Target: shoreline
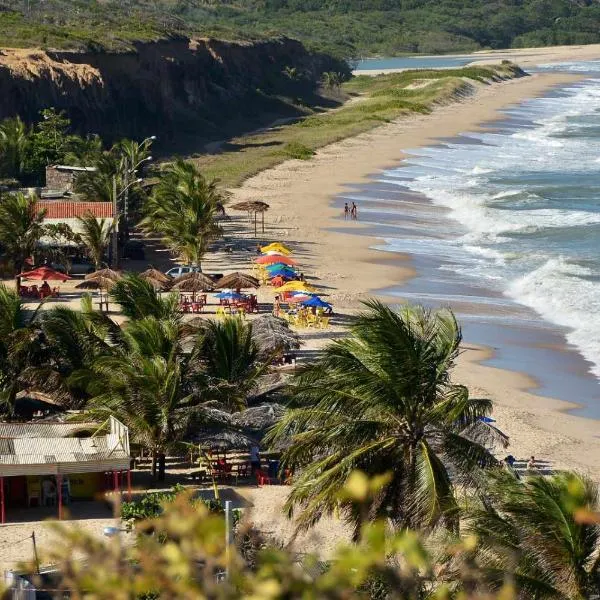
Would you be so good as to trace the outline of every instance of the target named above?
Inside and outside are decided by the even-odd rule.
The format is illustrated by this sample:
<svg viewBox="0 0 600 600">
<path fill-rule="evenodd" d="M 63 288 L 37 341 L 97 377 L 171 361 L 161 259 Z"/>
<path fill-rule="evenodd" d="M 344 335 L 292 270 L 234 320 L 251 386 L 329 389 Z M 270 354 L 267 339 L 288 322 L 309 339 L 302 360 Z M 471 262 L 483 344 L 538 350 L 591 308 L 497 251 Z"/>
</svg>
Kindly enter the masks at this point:
<svg viewBox="0 0 600 600">
<path fill-rule="evenodd" d="M 413 148 L 434 144 L 441 138 L 455 136 L 465 131 L 479 130 L 482 125 L 503 118 L 498 111 L 560 85 L 580 80 L 580 77 L 561 73 L 545 73 L 478 88 L 477 93 L 459 103 L 441 107 L 429 115 L 402 119 L 321 149 L 310 161 L 291 160 L 256 175 L 232 191 L 235 201 L 261 199 L 270 204 L 270 212 L 269 239 L 283 238 L 294 246 L 300 262 L 314 278 L 314 282 L 329 284 L 324 289 L 330 300 L 342 313 L 355 311 L 362 299 L 376 295 L 389 302 L 378 290 L 406 282 L 416 274 L 409 256 L 393 253 L 389 256 L 373 248 L 382 238 L 351 234 L 354 225 L 342 220 L 343 196 L 351 182 L 356 186 L 367 182 L 370 175 L 400 164 Z M 468 386 L 473 395 L 489 397 L 495 401 L 495 415 L 499 425 L 511 438 L 510 452 L 521 457 L 533 455 L 550 460 L 555 468 L 570 468 L 586 472 L 599 481 L 600 477 L 593 473 L 600 457 L 600 421 L 565 413 L 578 405 L 533 393 L 537 381 L 523 373 L 501 369 L 481 363 L 493 356 L 493 349 L 470 344 L 467 339 L 455 372 L 455 380 Z M 308 339 L 306 348 L 314 348 L 315 341 Z"/>
</svg>

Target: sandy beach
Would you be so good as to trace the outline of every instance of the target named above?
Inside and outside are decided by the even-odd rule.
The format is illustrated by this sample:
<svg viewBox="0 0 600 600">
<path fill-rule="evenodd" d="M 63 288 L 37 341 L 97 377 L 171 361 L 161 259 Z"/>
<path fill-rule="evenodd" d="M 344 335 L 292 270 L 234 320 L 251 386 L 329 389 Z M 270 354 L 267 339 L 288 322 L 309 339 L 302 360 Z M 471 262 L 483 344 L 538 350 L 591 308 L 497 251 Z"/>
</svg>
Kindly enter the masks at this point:
<svg viewBox="0 0 600 600">
<path fill-rule="evenodd" d="M 461 102 L 441 107 L 432 114 L 399 120 L 358 136 L 323 148 L 309 161 L 291 160 L 249 179 L 239 188 L 231 190 L 233 202 L 252 199 L 262 200 L 271 205 L 266 219 L 265 241 L 282 240 L 291 246 L 308 280 L 318 285 L 341 316 L 330 331 L 303 333 L 305 351 L 316 350 L 344 332 L 343 317 L 360 310 L 360 301 L 377 294 L 382 288 L 405 281 L 414 275 L 409 256 L 389 255 L 372 249 L 378 240 L 354 233 L 362 224 L 343 220 L 342 207 L 332 201 L 348 185 L 367 180 L 368 176 L 399 163 L 410 149 L 434 143 L 437 138 L 454 136 L 500 117 L 499 111 L 524 99 L 538 95 L 554 86 L 574 81 L 577 77 L 561 74 L 537 74 L 532 76 L 488 86 L 480 85 L 475 94 Z M 566 414 L 568 403 L 535 395 L 527 391 L 536 384 L 525 375 L 484 366 L 480 363 L 491 356 L 491 349 L 474 346 L 465 339 L 464 350 L 454 374 L 455 380 L 468 386 L 474 396 L 494 399 L 497 423 L 511 438 L 510 452 L 518 458 L 525 458 L 533 454 L 539 459 L 549 461 L 553 467 L 581 470 L 600 483 L 600 473 L 596 466 L 600 460 L 600 424 L 596 421 Z M 244 487 L 236 490 L 251 509 L 251 518 L 258 528 L 287 542 L 292 538 L 293 525 L 280 513 L 287 489 L 283 487 L 262 488 Z M 600 57 L 600 46 L 534 49 L 502 52 L 515 54 L 515 61 L 525 64 Z M 341 521 L 325 520 L 309 535 L 296 539 L 292 548 L 302 552 L 318 552 L 326 557 L 338 539 L 348 537 Z M 34 525 L 30 523 L 10 524 L 0 529 L 0 565 L 4 567 L 31 556 L 26 542 L 23 552 L 11 544 L 30 534 Z M 208 273 L 249 269 L 251 254 L 218 252 L 206 258 L 205 269 Z M 242 217 L 235 216 L 229 228 L 239 230 L 245 228 L 242 236 L 250 244 L 251 234 Z M 106 518 L 86 520 L 84 527 L 99 531 L 110 521 Z M 259 290 L 259 301 L 272 302 L 272 290 Z M 35 529 L 45 531 L 44 524 L 36 523 Z"/>
<path fill-rule="evenodd" d="M 236 200 L 261 199 L 270 204 L 270 238 L 283 238 L 291 243 L 308 275 L 315 276 L 317 284 L 322 281 L 336 308 L 352 312 L 358 308 L 361 300 L 377 293 L 379 289 L 401 282 L 413 274 L 409 258 L 394 254 L 392 258 L 371 248 L 378 240 L 351 234 L 360 224 L 345 222 L 341 216 L 342 206 L 332 206 L 332 200 L 347 184 L 359 182 L 391 165 L 398 165 L 409 149 L 434 143 L 437 138 L 453 136 L 500 117 L 498 111 L 522 100 L 537 95 L 554 86 L 577 79 L 565 74 L 537 74 L 529 77 L 479 88 L 476 94 L 460 103 L 442 107 L 431 115 L 400 120 L 372 131 L 324 148 L 310 161 L 289 161 L 255 176 L 238 189 L 232 190 Z M 511 453 L 520 457 L 535 456 L 551 462 L 555 468 L 581 469 L 600 482 L 597 466 L 600 459 L 600 425 L 597 421 L 565 414 L 570 405 L 564 402 L 535 395 L 527 391 L 536 385 L 525 375 L 484 366 L 479 363 L 491 355 L 491 350 L 471 345 L 467 341 L 455 374 L 456 380 L 468 385 L 474 395 L 492 398 L 496 405 L 495 415 L 501 428 L 511 437 Z M 549 60 L 567 60 L 582 56 L 589 58 L 600 56 L 600 46 L 569 49 L 543 49 Z M 531 60 L 540 60 L 536 50 L 530 50 Z"/>
</svg>

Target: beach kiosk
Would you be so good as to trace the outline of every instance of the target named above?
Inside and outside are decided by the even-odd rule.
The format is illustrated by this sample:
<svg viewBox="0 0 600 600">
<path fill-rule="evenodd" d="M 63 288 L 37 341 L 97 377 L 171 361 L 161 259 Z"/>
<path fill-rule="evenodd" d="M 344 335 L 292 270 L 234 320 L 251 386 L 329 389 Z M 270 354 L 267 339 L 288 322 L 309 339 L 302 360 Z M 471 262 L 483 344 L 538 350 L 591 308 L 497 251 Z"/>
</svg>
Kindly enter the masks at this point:
<svg viewBox="0 0 600 600">
<path fill-rule="evenodd" d="M 6 523 L 6 507 L 49 506 L 56 506 L 58 518 L 62 518 L 63 504 L 73 499 L 94 498 L 99 493 L 108 489 L 118 490 L 126 483 L 129 495 L 131 490 L 130 455 L 128 428 L 112 416 L 107 420 L 108 433 L 95 433 L 107 429 L 97 423 L 60 423 L 52 422 L 0 423 L 0 523 Z"/>
</svg>

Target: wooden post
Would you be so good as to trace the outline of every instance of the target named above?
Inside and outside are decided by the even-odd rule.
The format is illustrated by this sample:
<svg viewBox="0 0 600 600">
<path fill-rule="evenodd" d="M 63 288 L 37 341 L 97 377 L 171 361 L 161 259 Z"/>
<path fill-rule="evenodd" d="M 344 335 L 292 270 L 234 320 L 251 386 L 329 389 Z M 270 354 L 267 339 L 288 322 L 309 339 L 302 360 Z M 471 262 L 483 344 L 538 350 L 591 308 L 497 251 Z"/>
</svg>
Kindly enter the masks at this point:
<svg viewBox="0 0 600 600">
<path fill-rule="evenodd" d="M 262 232 L 264 235 L 265 229 L 265 211 L 262 211 Z"/>
<path fill-rule="evenodd" d="M 131 487 L 131 469 L 127 469 L 127 498 L 130 503 L 131 501 L 132 496 Z"/>
<path fill-rule="evenodd" d="M 5 522 L 5 504 L 4 481 L 4 477 L 0 477 L 0 521 L 3 525 Z"/>
<path fill-rule="evenodd" d="M 118 477 L 118 473 L 117 471 L 113 471 L 113 489 L 115 492 L 118 491 L 119 487 Z"/>
<path fill-rule="evenodd" d="M 58 508 L 58 519 L 62 521 L 62 477 L 61 473 L 56 475 L 57 486 Z"/>
<path fill-rule="evenodd" d="M 255 237 L 257 237 L 257 213 L 255 210 L 254 215 L 254 221 Z"/>
</svg>

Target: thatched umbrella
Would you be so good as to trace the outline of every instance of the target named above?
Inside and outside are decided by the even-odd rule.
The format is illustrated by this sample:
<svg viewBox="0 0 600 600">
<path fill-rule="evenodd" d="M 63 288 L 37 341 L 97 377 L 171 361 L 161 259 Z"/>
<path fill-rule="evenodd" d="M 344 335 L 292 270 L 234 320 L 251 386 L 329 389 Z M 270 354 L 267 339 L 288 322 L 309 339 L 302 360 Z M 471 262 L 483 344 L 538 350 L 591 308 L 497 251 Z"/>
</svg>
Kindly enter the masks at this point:
<svg viewBox="0 0 600 600">
<path fill-rule="evenodd" d="M 99 298 L 100 302 L 100 310 L 102 310 L 103 301 L 106 305 L 106 309 L 108 312 L 108 292 L 115 284 L 117 280 L 103 276 L 98 276 L 92 279 L 86 279 L 74 287 L 78 289 L 91 290 L 100 290 Z M 102 293 L 103 289 L 106 293 L 106 297 L 103 297 Z"/>
<path fill-rule="evenodd" d="M 196 272 L 196 273 L 187 274 L 176 278 L 173 282 L 171 289 L 186 292 L 205 292 L 210 291 L 214 288 L 214 283 L 212 279 L 203 273 Z"/>
<path fill-rule="evenodd" d="M 264 216 L 265 212 L 269 209 L 269 205 L 267 203 L 260 201 L 246 201 L 235 204 L 232 207 L 234 210 L 243 211 L 248 213 L 250 220 L 253 213 L 254 215 L 254 220 L 255 238 L 257 235 L 257 215 L 259 212 L 262 216 L 262 232 L 264 233 L 265 230 L 264 225 Z"/>
<path fill-rule="evenodd" d="M 164 282 L 154 278 L 150 277 L 145 277 L 144 280 L 153 287 L 153 289 L 157 292 L 167 291 L 171 286 L 171 282 Z"/>
<path fill-rule="evenodd" d="M 296 332 L 290 329 L 288 322 L 283 319 L 270 315 L 263 315 L 252 321 L 252 336 L 261 353 L 266 354 L 276 351 L 287 351 L 300 348 L 300 339 Z"/>
<path fill-rule="evenodd" d="M 214 281 L 207 275 L 203 273 L 199 272 L 190 272 L 179 276 L 172 280 L 173 287 L 183 282 L 191 279 L 200 282 L 208 289 L 212 289 L 214 286 Z"/>
<path fill-rule="evenodd" d="M 247 274 L 238 272 L 234 272 L 221 278 L 214 287 L 217 289 L 234 289 L 238 291 L 245 288 L 257 288 L 260 286 L 260 282 L 255 278 Z"/>
<path fill-rule="evenodd" d="M 92 280 L 100 278 L 106 278 L 110 279 L 114 281 L 118 281 L 122 277 L 121 273 L 115 271 L 109 268 L 106 268 L 90 273 L 85 276 L 85 280 Z"/>
<path fill-rule="evenodd" d="M 240 427 L 247 433 L 263 433 L 278 422 L 283 416 L 285 412 L 285 407 L 277 403 L 266 403 L 255 407 L 251 407 L 243 411 L 238 412 L 231 415 L 232 424 Z"/>
<path fill-rule="evenodd" d="M 152 267 L 138 275 L 143 279 L 150 280 L 154 280 L 160 282 L 164 284 L 169 284 L 173 281 L 172 277 Z"/>
</svg>

